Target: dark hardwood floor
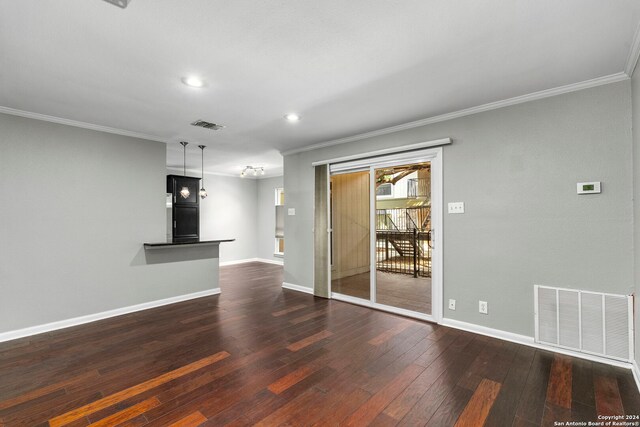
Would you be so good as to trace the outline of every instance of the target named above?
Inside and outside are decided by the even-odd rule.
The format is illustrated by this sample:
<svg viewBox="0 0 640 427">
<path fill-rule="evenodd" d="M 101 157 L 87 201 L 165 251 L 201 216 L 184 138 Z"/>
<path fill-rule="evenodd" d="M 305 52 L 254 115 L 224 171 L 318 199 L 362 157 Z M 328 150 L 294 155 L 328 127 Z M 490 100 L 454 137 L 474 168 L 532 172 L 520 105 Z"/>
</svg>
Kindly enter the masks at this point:
<svg viewBox="0 0 640 427">
<path fill-rule="evenodd" d="M 555 421 L 595 421 L 599 415 L 640 415 L 640 398 L 630 371 L 535 349 L 339 302 L 281 289 L 282 271 L 280 266 L 254 263 L 221 268 L 223 295 L 194 300 L 0 344 L 0 426 L 147 426 L 287 425 L 292 426 L 370 425 L 445 426 L 553 426 Z"/>
<path fill-rule="evenodd" d="M 400 308 L 426 314 L 431 314 L 431 278 L 420 277 L 415 278 L 411 275 L 376 271 L 376 302 L 393 307 Z M 331 288 L 332 292 L 369 300 L 370 296 L 370 272 L 354 275 L 332 280 Z"/>
</svg>

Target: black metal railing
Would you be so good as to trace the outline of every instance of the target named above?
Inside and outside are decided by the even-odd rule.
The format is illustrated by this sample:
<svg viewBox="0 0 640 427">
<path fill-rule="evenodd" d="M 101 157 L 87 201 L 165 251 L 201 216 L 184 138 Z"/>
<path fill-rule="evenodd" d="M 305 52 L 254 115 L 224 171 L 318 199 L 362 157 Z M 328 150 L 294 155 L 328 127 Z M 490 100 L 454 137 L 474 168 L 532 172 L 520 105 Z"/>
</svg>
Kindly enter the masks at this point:
<svg viewBox="0 0 640 427">
<path fill-rule="evenodd" d="M 376 260 L 377 270 L 381 271 L 406 274 L 411 274 L 415 277 L 431 277 L 431 234 L 430 207 L 380 209 L 376 211 L 377 222 L 376 231 Z"/>
</svg>

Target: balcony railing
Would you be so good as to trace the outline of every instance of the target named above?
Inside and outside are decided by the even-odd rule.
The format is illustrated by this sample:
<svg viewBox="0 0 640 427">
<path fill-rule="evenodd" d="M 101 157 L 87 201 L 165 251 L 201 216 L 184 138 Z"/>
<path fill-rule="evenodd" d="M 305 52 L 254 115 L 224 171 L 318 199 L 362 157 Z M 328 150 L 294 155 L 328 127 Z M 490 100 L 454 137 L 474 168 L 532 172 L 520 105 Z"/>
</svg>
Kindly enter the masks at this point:
<svg viewBox="0 0 640 427">
<path fill-rule="evenodd" d="M 407 180 L 407 198 L 416 198 L 423 197 L 427 198 L 430 197 L 430 180 L 426 178 L 415 178 Z"/>
<path fill-rule="evenodd" d="M 376 269 L 381 271 L 413 275 L 415 277 L 431 277 L 431 222 L 430 207 L 382 209 L 376 210 Z"/>
</svg>

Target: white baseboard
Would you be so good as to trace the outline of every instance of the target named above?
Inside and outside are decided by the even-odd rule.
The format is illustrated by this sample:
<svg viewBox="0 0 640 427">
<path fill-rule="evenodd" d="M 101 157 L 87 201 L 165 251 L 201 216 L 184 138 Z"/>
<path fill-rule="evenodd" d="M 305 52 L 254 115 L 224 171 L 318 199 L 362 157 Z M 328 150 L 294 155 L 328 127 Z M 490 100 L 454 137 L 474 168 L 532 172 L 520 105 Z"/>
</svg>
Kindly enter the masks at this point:
<svg viewBox="0 0 640 427">
<path fill-rule="evenodd" d="M 248 258 L 250 259 L 245 259 L 229 261 L 220 262 L 219 265 L 222 266 L 226 266 L 235 265 L 253 262 L 259 262 L 279 265 L 283 265 L 283 261 L 265 259 L 263 258 Z"/>
<path fill-rule="evenodd" d="M 66 328 L 122 315 L 189 300 L 213 295 L 220 294 L 220 288 L 216 288 L 208 290 L 192 293 L 144 303 L 83 316 L 44 324 L 7 332 L 0 333 L 0 342 L 3 342 L 25 337 Z"/>
<path fill-rule="evenodd" d="M 282 288 L 288 289 L 313 295 L 314 294 L 313 289 L 312 289 L 308 287 L 297 285 L 285 282 L 282 283 Z"/>
<path fill-rule="evenodd" d="M 281 260 L 276 260 L 260 258 L 256 258 L 257 261 L 259 262 L 272 264 L 279 265 L 283 266 L 283 261 Z"/>
<path fill-rule="evenodd" d="M 585 353 L 570 350 L 558 347 L 549 346 L 544 344 L 536 343 L 533 337 L 513 333 L 464 322 L 448 318 L 444 318 L 440 324 L 449 327 L 512 342 L 537 348 L 552 352 L 568 355 L 574 357 L 625 368 L 632 369 L 632 364 L 627 362 L 607 358 Z"/>
</svg>

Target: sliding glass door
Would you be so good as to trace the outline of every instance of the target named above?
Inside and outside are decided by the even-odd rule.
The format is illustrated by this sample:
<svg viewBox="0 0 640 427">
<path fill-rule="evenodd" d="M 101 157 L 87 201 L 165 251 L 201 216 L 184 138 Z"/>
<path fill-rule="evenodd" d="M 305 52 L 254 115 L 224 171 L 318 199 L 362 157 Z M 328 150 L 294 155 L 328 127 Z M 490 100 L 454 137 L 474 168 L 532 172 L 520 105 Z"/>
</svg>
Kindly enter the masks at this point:
<svg viewBox="0 0 640 427">
<path fill-rule="evenodd" d="M 434 179 L 434 172 L 441 173 L 437 149 L 409 155 L 356 161 L 351 164 L 330 165 L 329 234 L 331 273 L 330 283 L 331 297 L 425 319 L 437 319 L 440 294 L 432 282 L 439 272 L 440 259 L 435 246 L 435 234 L 440 222 L 441 195 L 438 178 Z"/>
<path fill-rule="evenodd" d="M 378 168 L 374 170 L 376 183 L 376 249 L 375 302 L 384 305 L 431 315 L 431 250 L 430 245 L 431 223 L 431 199 L 430 162 Z"/>
<path fill-rule="evenodd" d="M 371 268 L 370 253 L 370 172 L 366 170 L 332 175 L 330 182 L 330 200 L 332 237 L 331 276 L 331 288 L 333 292 L 343 295 L 370 301 L 371 296 L 370 277 Z"/>
</svg>

